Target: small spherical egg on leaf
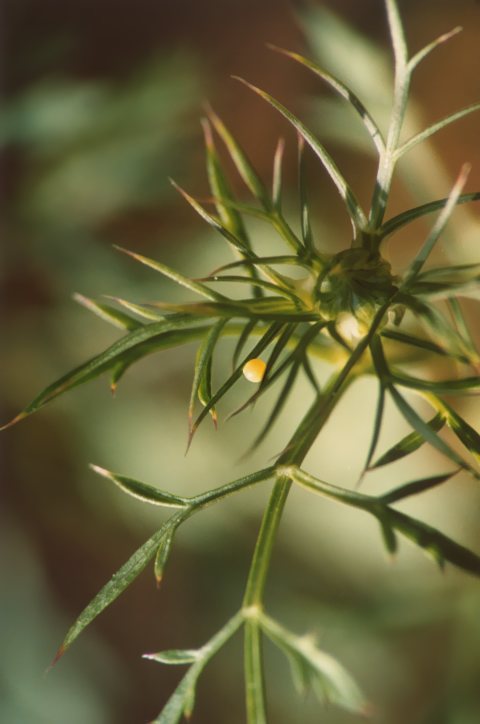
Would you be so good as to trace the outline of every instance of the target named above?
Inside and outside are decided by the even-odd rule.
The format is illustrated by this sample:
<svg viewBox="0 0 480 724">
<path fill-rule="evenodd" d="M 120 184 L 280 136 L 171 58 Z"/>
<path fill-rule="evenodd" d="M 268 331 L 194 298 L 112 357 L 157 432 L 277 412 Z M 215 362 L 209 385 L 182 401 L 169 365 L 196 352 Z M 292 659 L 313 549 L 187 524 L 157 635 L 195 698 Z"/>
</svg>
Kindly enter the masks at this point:
<svg viewBox="0 0 480 724">
<path fill-rule="evenodd" d="M 243 367 L 243 373 L 246 379 L 251 382 L 256 383 L 260 383 L 264 376 L 266 369 L 266 363 L 262 359 L 258 358 L 254 358 L 249 360 Z"/>
</svg>

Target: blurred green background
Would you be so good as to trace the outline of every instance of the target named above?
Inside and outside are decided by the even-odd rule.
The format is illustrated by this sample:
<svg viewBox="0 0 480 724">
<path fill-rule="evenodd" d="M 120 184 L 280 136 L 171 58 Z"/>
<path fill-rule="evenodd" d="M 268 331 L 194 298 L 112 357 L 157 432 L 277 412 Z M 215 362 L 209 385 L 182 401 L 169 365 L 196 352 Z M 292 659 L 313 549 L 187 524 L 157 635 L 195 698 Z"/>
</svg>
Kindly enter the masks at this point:
<svg viewBox="0 0 480 724">
<path fill-rule="evenodd" d="M 207 98 L 245 146 L 263 178 L 268 180 L 277 136 L 286 136 L 285 195 L 295 214 L 295 136 L 272 111 L 229 77 L 237 73 L 267 90 L 305 118 L 320 133 L 366 205 L 374 168 L 356 118 L 302 69 L 265 49 L 265 41 L 317 56 L 325 67 L 349 82 L 379 118 L 385 115 L 390 98 L 387 38 L 382 0 L 293 3 L 280 0 L 136 0 L 76 0 L 3 0 L 2 9 L 4 72 L 0 133 L 3 165 L 2 314 L 2 419 L 10 419 L 41 387 L 116 339 L 116 332 L 73 302 L 72 293 L 116 295 L 136 301 L 182 298 L 174 286 L 112 250 L 115 243 L 164 261 L 198 277 L 230 258 L 220 237 L 216 239 L 170 187 L 169 176 L 198 196 L 207 195 L 199 118 Z M 238 606 L 267 490 L 253 490 L 192 520 L 179 533 L 162 589 L 157 592 L 150 569 L 84 633 L 69 653 L 46 678 L 45 671 L 72 620 L 109 577 L 150 534 L 164 514 L 125 497 L 87 469 L 91 462 L 187 495 L 221 484 L 261 465 L 280 450 L 308 402 L 308 387 L 298 384 L 295 404 L 287 409 L 279 426 L 251 461 L 239 460 L 268 404 L 211 431 L 206 424 L 184 458 L 193 346 L 146 359 L 126 376 L 113 400 L 104 379 L 74 392 L 2 436 L 2 480 L 0 610 L 0 721 L 12 724 L 134 724 L 155 717 L 181 674 L 140 658 L 147 651 L 202 645 Z M 317 630 L 322 646 L 348 666 L 375 705 L 374 721 L 384 724 L 477 724 L 480 720 L 480 582 L 449 569 L 443 576 L 417 551 L 404 546 L 395 564 L 386 560 L 375 523 L 296 491 L 287 510 L 270 577 L 268 601 L 271 612 L 296 631 Z M 465 30 L 420 67 L 414 85 L 412 128 L 479 99 L 480 5 L 472 0 L 400 0 L 412 50 L 460 23 Z M 414 152 L 402 170 L 391 213 L 444 194 L 465 159 L 474 163 L 469 190 L 480 189 L 479 117 L 472 116 L 439 134 L 434 145 Z M 353 387 L 308 459 L 306 467 L 333 482 L 352 486 L 363 462 L 372 422 L 375 389 L 367 380 Z M 480 492 L 469 479 L 456 477 L 446 485 L 403 507 L 479 551 Z M 235 642 L 212 664 L 201 682 L 194 721 L 207 724 L 244 723 L 240 640 Z M 272 723 L 315 722 L 349 724 L 355 717 L 332 709 L 319 714 L 312 696 L 299 702 L 289 681 L 286 663 L 267 648 Z M 331 250 L 348 244 L 348 226 L 329 180 L 309 158 L 310 190 L 318 246 Z M 457 259 L 478 261 L 479 212 L 463 208 L 446 236 L 441 252 Z M 438 455 L 423 450 L 394 470 L 368 478 L 364 489 L 371 493 L 443 466 Z M 391 258 L 398 265 L 419 241 L 422 224 L 390 245 Z M 406 430 L 393 411 L 381 442 L 386 447 Z M 257 248 L 281 244 L 260 226 L 253 228 Z M 251 390 L 243 381 L 222 409 L 223 417 Z M 478 406 L 471 402 L 461 410 L 473 425 L 480 422 Z M 351 442 L 348 452 L 338 444 L 338 431 Z M 469 312 L 478 329 L 478 307 Z"/>
</svg>

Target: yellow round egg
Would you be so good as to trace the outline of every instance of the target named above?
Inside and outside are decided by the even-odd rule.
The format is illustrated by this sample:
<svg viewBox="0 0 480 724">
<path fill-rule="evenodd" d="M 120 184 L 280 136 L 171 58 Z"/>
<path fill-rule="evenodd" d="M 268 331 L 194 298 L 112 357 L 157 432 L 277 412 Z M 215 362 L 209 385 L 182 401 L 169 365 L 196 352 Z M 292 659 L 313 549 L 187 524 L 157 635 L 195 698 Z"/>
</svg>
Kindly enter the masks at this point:
<svg viewBox="0 0 480 724">
<path fill-rule="evenodd" d="M 249 360 L 243 367 L 243 373 L 246 379 L 251 382 L 256 383 L 260 383 L 264 376 L 266 368 L 266 363 L 262 359 L 258 358 L 254 358 Z"/>
</svg>

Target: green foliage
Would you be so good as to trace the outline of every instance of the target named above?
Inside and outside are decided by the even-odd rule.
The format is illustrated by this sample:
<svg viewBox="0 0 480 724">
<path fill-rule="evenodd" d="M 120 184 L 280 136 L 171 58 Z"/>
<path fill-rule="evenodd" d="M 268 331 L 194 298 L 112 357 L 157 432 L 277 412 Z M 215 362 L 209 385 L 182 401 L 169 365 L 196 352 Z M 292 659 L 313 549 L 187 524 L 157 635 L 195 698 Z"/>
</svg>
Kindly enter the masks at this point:
<svg viewBox="0 0 480 724">
<path fill-rule="evenodd" d="M 286 630 L 263 612 L 264 588 L 276 534 L 291 485 L 296 485 L 372 515 L 378 522 L 388 554 L 396 555 L 401 535 L 430 556 L 442 567 L 448 563 L 476 576 L 480 575 L 480 556 L 439 531 L 393 507 L 400 501 L 444 484 L 460 470 L 479 480 L 480 434 L 461 417 L 450 398 L 478 391 L 480 358 L 457 297 L 479 295 L 479 263 L 427 268 L 429 258 L 457 205 L 480 199 L 480 193 L 462 193 L 468 177 L 468 165 L 463 166 L 447 198 L 410 209 L 384 221 L 397 162 L 406 152 L 452 122 L 480 108 L 479 103 L 452 114 L 404 142 L 401 138 L 412 73 L 422 58 L 458 31 L 447 33 L 410 58 L 396 2 L 385 0 L 395 63 L 394 101 L 386 136 L 358 96 L 341 81 L 298 53 L 276 49 L 320 78 L 358 114 L 379 158 L 369 213 L 363 211 L 356 194 L 323 144 L 307 126 L 269 93 L 241 81 L 284 117 L 298 135 L 300 229 L 298 235 L 282 212 L 282 161 L 284 142 L 280 140 L 274 157 L 271 193 L 234 137 L 212 110 L 203 124 L 212 210 L 185 191 L 176 187 L 196 213 L 229 244 L 237 259 L 200 280 L 191 279 L 161 263 L 125 250 L 121 251 L 199 297 L 201 301 L 173 304 L 166 302 L 140 304 L 117 298 L 108 304 L 77 296 L 78 302 L 126 333 L 113 345 L 44 389 L 12 422 L 33 413 L 63 393 L 109 371 L 114 386 L 129 367 L 148 353 L 198 340 L 189 408 L 190 439 L 208 414 L 217 422 L 216 405 L 240 379 L 246 361 L 266 355 L 266 371 L 256 391 L 232 414 L 238 414 L 283 380 L 255 447 L 266 437 L 292 393 L 298 374 L 304 373 L 312 386 L 313 400 L 274 465 L 193 498 L 182 497 L 93 465 L 93 469 L 128 494 L 148 504 L 177 509 L 158 531 L 131 557 L 84 610 L 66 636 L 57 657 L 69 647 L 83 629 L 131 583 L 153 558 L 157 583 L 162 578 L 178 527 L 196 512 L 256 483 L 274 479 L 272 495 L 264 514 L 240 611 L 202 648 L 150 654 L 146 657 L 164 664 L 189 665 L 188 670 L 155 722 L 174 724 L 193 711 L 197 680 L 208 662 L 240 628 L 244 626 L 246 707 L 249 724 L 267 722 L 262 644 L 265 635 L 288 656 L 298 688 L 312 687 L 320 699 L 365 714 L 365 698 L 339 663 L 317 648 L 311 637 L 299 637 Z M 362 375 L 376 376 L 379 387 L 373 431 L 361 480 L 371 471 L 399 461 L 428 443 L 450 463 L 447 471 L 407 482 L 376 497 L 330 484 L 300 467 L 347 387 Z M 343 200 L 353 231 L 351 245 L 336 253 L 319 249 L 312 229 L 304 165 L 307 146 L 320 161 Z M 438 217 L 406 269 L 394 271 L 383 255 L 383 241 L 405 226 L 438 211 Z M 407 422 L 410 432 L 376 459 L 387 395 Z M 263 256 L 247 229 L 250 215 L 270 224 L 282 246 L 278 255 Z M 212 369 L 219 346 L 227 336 L 236 339 L 231 370 L 217 387 L 213 384 Z M 217 136 L 252 198 L 248 203 L 235 198 L 216 144 Z M 216 292 L 211 285 L 223 282 L 251 290 L 245 299 Z M 407 389 L 431 406 L 434 416 L 426 421 L 402 390 Z M 437 380 L 429 373 L 438 357 L 450 365 L 449 377 Z M 331 368 L 329 380 L 320 386 L 313 363 L 319 358 Z M 448 300 L 450 316 L 437 301 Z M 453 433 L 453 444 L 443 433 Z M 202 408 L 195 418 L 197 401 Z"/>
</svg>

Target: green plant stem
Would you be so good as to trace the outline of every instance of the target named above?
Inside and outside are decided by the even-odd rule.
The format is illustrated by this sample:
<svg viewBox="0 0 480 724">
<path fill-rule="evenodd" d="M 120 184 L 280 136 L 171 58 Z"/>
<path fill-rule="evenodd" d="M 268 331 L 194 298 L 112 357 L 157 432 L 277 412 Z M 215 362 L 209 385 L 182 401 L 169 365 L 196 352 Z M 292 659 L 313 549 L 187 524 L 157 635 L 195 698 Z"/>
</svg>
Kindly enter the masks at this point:
<svg viewBox="0 0 480 724">
<path fill-rule="evenodd" d="M 245 674 L 247 721 L 251 724 L 264 724 L 266 720 L 266 708 L 262 656 L 262 644 L 258 616 L 262 609 L 264 591 L 274 543 L 283 512 L 292 482 L 289 477 L 280 475 L 274 487 L 263 517 L 247 581 L 242 610 L 252 612 L 247 618 L 245 633 Z M 368 334 L 360 342 L 339 372 L 333 374 L 323 391 L 318 396 L 293 435 L 288 445 L 278 459 L 278 466 L 300 465 L 327 421 L 340 398 L 354 378 L 352 372 L 364 353 L 377 330 L 390 303 L 388 301 L 376 314 Z"/>
<path fill-rule="evenodd" d="M 408 63 L 408 53 L 404 35 L 395 0 L 386 0 L 387 14 L 394 53 L 395 67 L 394 98 L 385 150 L 380 155 L 378 170 L 369 219 L 369 231 L 373 232 L 381 226 L 385 213 L 395 167 L 397 150 L 405 114 L 409 92 L 411 72 Z"/>
</svg>

